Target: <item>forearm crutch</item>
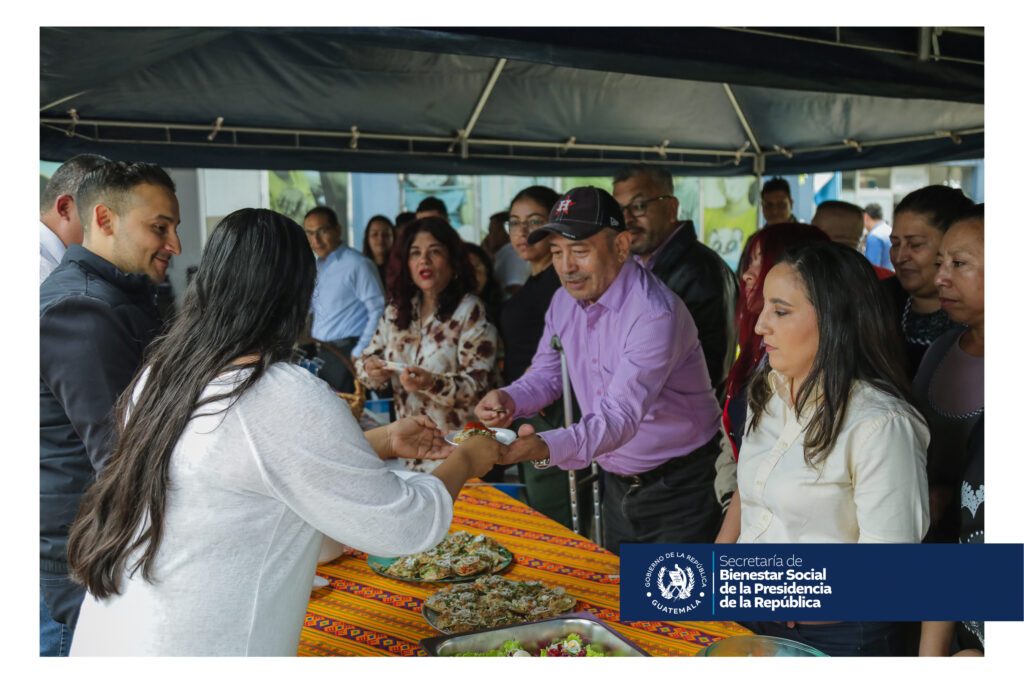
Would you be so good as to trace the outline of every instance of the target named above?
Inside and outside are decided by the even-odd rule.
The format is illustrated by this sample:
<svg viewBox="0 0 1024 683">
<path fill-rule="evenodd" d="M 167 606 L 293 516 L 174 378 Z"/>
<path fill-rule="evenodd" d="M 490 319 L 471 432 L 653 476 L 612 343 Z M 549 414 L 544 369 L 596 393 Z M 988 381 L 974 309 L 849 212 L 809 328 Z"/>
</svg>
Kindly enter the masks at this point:
<svg viewBox="0 0 1024 683">
<path fill-rule="evenodd" d="M 579 535 L 580 531 L 578 500 L 578 487 L 584 486 L 588 483 L 592 483 L 593 513 L 593 521 L 591 538 L 597 545 L 601 545 L 601 529 L 599 471 L 597 464 L 591 461 L 590 473 L 577 482 L 574 470 L 568 469 L 570 504 L 572 530 Z M 569 428 L 573 422 L 571 386 L 569 380 L 567 364 L 565 352 L 558 335 L 552 335 L 551 342 L 551 347 L 559 352 L 561 363 L 565 428 Z"/>
</svg>

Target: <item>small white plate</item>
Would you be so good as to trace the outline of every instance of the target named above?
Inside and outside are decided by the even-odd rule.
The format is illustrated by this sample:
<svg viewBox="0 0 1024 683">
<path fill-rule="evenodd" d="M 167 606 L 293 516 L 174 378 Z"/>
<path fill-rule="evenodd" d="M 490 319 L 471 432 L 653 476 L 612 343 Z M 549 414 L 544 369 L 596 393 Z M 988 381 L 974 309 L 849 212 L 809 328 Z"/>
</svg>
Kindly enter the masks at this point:
<svg viewBox="0 0 1024 683">
<path fill-rule="evenodd" d="M 517 439 L 517 435 L 513 430 L 502 428 L 491 428 L 499 442 L 505 445 L 508 445 Z M 454 437 L 460 430 L 455 430 L 445 435 L 446 442 L 453 445 L 460 445 L 454 441 Z"/>
<path fill-rule="evenodd" d="M 404 363 L 392 361 L 385 361 L 384 364 L 386 368 L 393 371 L 400 372 L 409 366 Z"/>
</svg>

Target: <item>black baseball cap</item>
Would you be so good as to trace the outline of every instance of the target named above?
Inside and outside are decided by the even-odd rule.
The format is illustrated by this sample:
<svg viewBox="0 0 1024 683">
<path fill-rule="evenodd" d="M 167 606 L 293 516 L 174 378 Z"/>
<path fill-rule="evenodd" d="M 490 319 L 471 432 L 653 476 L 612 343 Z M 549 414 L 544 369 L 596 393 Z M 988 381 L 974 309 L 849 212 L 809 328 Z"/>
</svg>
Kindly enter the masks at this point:
<svg viewBox="0 0 1024 683">
<path fill-rule="evenodd" d="M 586 186 L 572 189 L 562 196 L 552 209 L 549 218 L 550 222 L 531 231 L 527 240 L 529 244 L 534 244 L 545 237 L 545 232 L 553 232 L 572 240 L 583 240 L 607 228 L 620 232 L 625 230 L 625 220 L 618 202 L 605 190 L 592 186 Z"/>
</svg>

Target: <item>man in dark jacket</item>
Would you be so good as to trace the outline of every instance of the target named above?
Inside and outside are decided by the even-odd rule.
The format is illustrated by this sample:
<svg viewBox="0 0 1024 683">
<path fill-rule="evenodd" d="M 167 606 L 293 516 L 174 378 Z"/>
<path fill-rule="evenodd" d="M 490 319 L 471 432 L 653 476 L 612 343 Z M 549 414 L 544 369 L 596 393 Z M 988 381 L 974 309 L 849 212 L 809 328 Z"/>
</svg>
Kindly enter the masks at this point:
<svg viewBox="0 0 1024 683">
<path fill-rule="evenodd" d="M 84 229 L 83 245 L 70 244 L 59 265 L 40 287 L 40 655 L 67 655 L 84 590 L 69 579 L 66 552 L 67 537 L 82 496 L 104 464 L 116 440 L 113 406 L 138 370 L 145 349 L 160 327 L 153 286 L 164 281 L 171 256 L 181 253 L 178 237 L 179 209 L 173 181 L 159 166 L 142 163 L 109 162 L 86 174 L 75 199 Z"/>
<path fill-rule="evenodd" d="M 735 356 L 737 340 L 735 315 L 738 293 L 737 278 L 722 258 L 711 248 L 698 241 L 692 220 L 677 220 L 678 201 L 674 196 L 672 175 L 661 166 L 637 163 L 624 166 L 614 176 L 614 196 L 622 209 L 628 230 L 632 233 L 632 252 L 637 261 L 661 280 L 683 300 L 695 322 L 713 388 L 720 404 L 724 399 L 725 381 Z"/>
</svg>

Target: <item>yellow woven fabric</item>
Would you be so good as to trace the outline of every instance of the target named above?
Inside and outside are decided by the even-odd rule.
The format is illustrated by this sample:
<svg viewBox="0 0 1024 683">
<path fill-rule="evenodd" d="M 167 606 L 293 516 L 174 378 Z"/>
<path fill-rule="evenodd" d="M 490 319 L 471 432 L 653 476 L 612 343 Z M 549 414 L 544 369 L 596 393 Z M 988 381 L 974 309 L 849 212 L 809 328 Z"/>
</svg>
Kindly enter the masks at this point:
<svg viewBox="0 0 1024 683">
<path fill-rule="evenodd" d="M 510 568 L 501 575 L 513 580 L 540 580 L 551 586 L 561 586 L 578 600 L 574 611 L 590 612 L 653 656 L 688 656 L 724 637 L 750 633 L 734 622 L 619 622 L 619 564 L 618 557 L 490 486 L 466 486 L 456 502 L 452 529 L 487 534 L 510 550 L 515 558 Z M 352 552 L 318 568 L 318 574 L 330 581 L 330 585 L 312 592 L 298 651 L 299 656 L 426 656 L 417 641 L 439 635 L 421 615 L 422 600 L 446 584 L 410 583 L 380 576 L 368 567 L 364 553 Z"/>
</svg>

